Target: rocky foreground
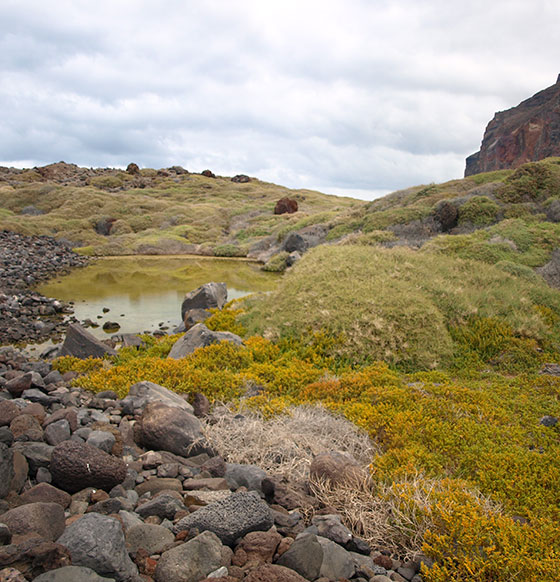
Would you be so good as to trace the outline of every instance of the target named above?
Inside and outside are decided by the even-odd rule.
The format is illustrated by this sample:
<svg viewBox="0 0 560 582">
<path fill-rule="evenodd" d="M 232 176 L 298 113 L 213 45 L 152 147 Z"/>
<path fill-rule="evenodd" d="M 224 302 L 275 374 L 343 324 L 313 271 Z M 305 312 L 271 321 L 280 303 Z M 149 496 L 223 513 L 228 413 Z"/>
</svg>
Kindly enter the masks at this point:
<svg viewBox="0 0 560 582">
<path fill-rule="evenodd" d="M 206 398 L 196 394 L 194 409 L 184 397 L 149 382 L 135 383 L 122 401 L 111 391 L 95 394 L 70 386 L 75 373 L 61 374 L 44 361 L 34 362 L 10 347 L 0 348 L 0 581 L 120 581 L 192 582 L 218 580 L 226 582 L 280 582 L 352 580 L 357 582 L 420 581 L 420 560 L 402 563 L 353 535 L 341 522 L 341 518 L 315 500 L 304 483 L 296 485 L 251 465 L 233 464 L 216 455 L 202 428 L 224 410 L 210 411 Z M 314 479 L 341 480 L 355 478 L 360 467 L 347 455 L 327 450 L 313 459 L 309 473 Z M 245 422 L 241 414 L 235 422 Z"/>
<path fill-rule="evenodd" d="M 63 332 L 65 327 L 62 323 L 63 315 L 72 312 L 71 305 L 54 299 L 45 297 L 33 290 L 33 286 L 54 276 L 67 273 L 70 269 L 87 264 L 88 259 L 73 252 L 68 244 L 47 236 L 26 236 L 7 231 L 0 231 L 0 344 L 13 343 L 23 341 L 39 341 Z"/>
</svg>

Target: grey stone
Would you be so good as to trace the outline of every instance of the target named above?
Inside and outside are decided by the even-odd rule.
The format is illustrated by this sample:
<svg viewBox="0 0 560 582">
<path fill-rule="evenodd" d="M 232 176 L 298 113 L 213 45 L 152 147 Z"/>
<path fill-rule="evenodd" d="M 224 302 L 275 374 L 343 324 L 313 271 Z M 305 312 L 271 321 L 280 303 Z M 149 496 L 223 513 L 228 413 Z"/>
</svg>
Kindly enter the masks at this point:
<svg viewBox="0 0 560 582">
<path fill-rule="evenodd" d="M 14 440 L 14 436 L 9 427 L 5 426 L 1 426 L 0 429 L 0 443 L 4 444 L 9 447 L 13 444 Z"/>
<path fill-rule="evenodd" d="M 202 323 L 198 323 L 185 333 L 173 346 L 169 354 L 169 358 L 179 359 L 191 354 L 198 348 L 204 347 L 225 341 L 240 345 L 244 344 L 242 338 L 230 332 L 223 332 L 211 331 Z"/>
<path fill-rule="evenodd" d="M 45 385 L 56 384 L 61 383 L 64 381 L 61 373 L 57 370 L 51 370 L 44 378 Z"/>
<path fill-rule="evenodd" d="M 21 397 L 32 402 L 37 402 L 45 406 L 49 406 L 48 405 L 55 400 L 45 393 L 40 390 L 36 388 L 33 388 L 26 390 L 22 393 Z"/>
<path fill-rule="evenodd" d="M 41 467 L 49 468 L 52 453 L 55 448 L 43 442 L 19 442 L 14 444 L 13 449 L 21 452 L 27 460 L 29 464 L 29 470 L 32 476 L 36 474 L 37 470 Z"/>
<path fill-rule="evenodd" d="M 197 582 L 222 566 L 222 545 L 217 536 L 209 531 L 205 531 L 191 540 L 167 551 L 162 554 L 157 566 L 154 577 L 156 582 Z"/>
<path fill-rule="evenodd" d="M 324 537 L 317 536 L 317 540 L 323 549 L 323 558 L 320 569 L 320 576 L 326 577 L 330 580 L 337 580 L 341 578 L 349 579 L 354 575 L 355 569 L 353 558 L 346 550 L 336 543 Z"/>
<path fill-rule="evenodd" d="M 33 579 L 33 582 L 114 582 L 115 578 L 108 578 L 99 576 L 96 572 L 89 568 L 78 566 L 65 566 L 67 567 L 60 568 L 46 572 Z"/>
<path fill-rule="evenodd" d="M 11 483 L 14 476 L 13 457 L 13 450 L 6 445 L 0 442 L 0 498 L 5 497 L 9 492 Z"/>
<path fill-rule="evenodd" d="M 135 384 L 130 387 L 128 395 L 120 402 L 122 407 L 128 414 L 134 414 L 134 410 L 143 409 L 149 402 L 159 402 L 168 406 L 178 408 L 193 414 L 193 408 L 187 401 L 177 394 L 160 385 L 147 381 L 143 381 Z"/>
<path fill-rule="evenodd" d="M 315 535 L 303 535 L 295 540 L 287 551 L 277 560 L 277 564 L 294 570 L 303 577 L 309 580 L 314 580 L 319 577 L 324 558 L 323 553 L 323 548 Z"/>
<path fill-rule="evenodd" d="M 10 380 L 5 384 L 5 388 L 15 397 L 19 396 L 26 390 L 30 389 L 32 384 L 32 373 L 28 372 L 14 378 Z"/>
<path fill-rule="evenodd" d="M 553 427 L 557 425 L 558 423 L 558 418 L 553 416 L 547 415 L 545 416 L 544 416 L 540 419 L 539 424 L 546 427 Z"/>
<path fill-rule="evenodd" d="M 126 544 L 129 552 L 134 554 L 141 548 L 145 550 L 149 555 L 162 552 L 165 548 L 174 542 L 174 535 L 170 530 L 160 525 L 148 524 L 143 523 L 129 528 L 126 532 Z"/>
<path fill-rule="evenodd" d="M 100 575 L 114 578 L 118 582 L 127 582 L 135 579 L 138 575 L 137 568 L 130 559 L 126 550 L 124 534 L 118 521 L 110 517 L 94 513 L 88 513 L 70 525 L 58 540 L 59 544 L 67 547 L 71 555 L 73 565 L 89 567 Z"/>
<path fill-rule="evenodd" d="M 64 341 L 60 351 L 60 356 L 73 356 L 81 359 L 85 359 L 89 357 L 99 358 L 105 355 L 116 355 L 116 351 L 95 338 L 92 334 L 87 331 L 79 324 L 69 324 Z"/>
<path fill-rule="evenodd" d="M 112 433 L 105 431 L 93 430 L 90 434 L 87 439 L 87 444 L 94 446 L 99 449 L 108 453 L 110 453 L 116 441 L 115 437 Z"/>
<path fill-rule="evenodd" d="M 183 409 L 172 407 L 156 402 L 152 402 L 145 407 L 135 433 L 141 444 L 147 448 L 167 451 L 184 457 L 196 455 L 205 452 L 211 452 L 203 434 L 200 421 L 193 415 Z"/>
<path fill-rule="evenodd" d="M 254 492 L 239 492 L 231 495 L 223 500 L 212 503 L 181 519 L 174 527 L 175 533 L 188 529 L 196 528 L 200 531 L 210 531 L 216 534 L 224 544 L 231 545 L 239 538 L 252 531 L 267 531 L 273 524 L 272 514 L 267 504 L 259 498 L 258 494 Z"/>
<path fill-rule="evenodd" d="M 183 332 L 191 328 L 198 323 L 201 323 L 205 321 L 212 315 L 211 312 L 205 309 L 191 309 L 187 311 L 186 310 L 183 320 L 184 329 L 180 330 Z"/>
<path fill-rule="evenodd" d="M 173 520 L 177 511 L 186 511 L 186 507 L 175 497 L 169 494 L 161 493 L 156 497 L 144 503 L 136 508 L 136 513 L 144 518 L 154 515 L 159 517 L 162 519 L 168 519 Z"/>
<path fill-rule="evenodd" d="M 55 446 L 60 443 L 66 440 L 70 439 L 71 435 L 70 424 L 66 419 L 62 419 L 48 424 L 44 430 L 44 435 L 46 442 L 50 445 Z"/>
<path fill-rule="evenodd" d="M 344 546 L 352 540 L 352 534 L 349 529 L 342 524 L 340 515 L 323 515 L 315 516 L 312 520 L 312 524 L 317 527 L 318 535 Z"/>
<path fill-rule="evenodd" d="M 560 288 L 560 248 L 556 248 L 551 255 L 550 261 L 541 267 L 537 268 L 536 272 L 541 275 L 550 286 L 556 288 Z"/>
<path fill-rule="evenodd" d="M 267 476 L 266 472 L 258 466 L 250 465 L 228 463 L 226 465 L 225 478 L 231 490 L 235 490 L 241 487 L 245 487 L 251 491 L 256 491 L 263 497 L 262 486 L 262 482 Z"/>
<path fill-rule="evenodd" d="M 119 518 L 120 518 L 125 532 L 129 530 L 132 527 L 143 524 L 143 522 L 135 513 L 122 510 L 118 512 Z"/>
<path fill-rule="evenodd" d="M 195 309 L 209 309 L 213 308 L 222 309 L 227 300 L 227 287 L 225 283 L 210 282 L 201 286 L 194 290 L 186 294 L 181 306 L 181 320 L 185 321 L 185 314 L 189 311 Z"/>
</svg>

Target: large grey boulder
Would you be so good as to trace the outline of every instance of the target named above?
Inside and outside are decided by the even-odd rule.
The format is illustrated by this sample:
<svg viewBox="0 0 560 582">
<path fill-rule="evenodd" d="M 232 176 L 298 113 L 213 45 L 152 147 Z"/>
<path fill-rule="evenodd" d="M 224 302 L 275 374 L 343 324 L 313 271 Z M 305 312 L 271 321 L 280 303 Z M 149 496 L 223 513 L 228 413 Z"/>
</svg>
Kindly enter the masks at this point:
<svg viewBox="0 0 560 582">
<path fill-rule="evenodd" d="M 316 536 L 311 534 L 307 534 L 297 538 L 286 552 L 277 560 L 277 564 L 292 569 L 305 578 L 309 580 L 314 580 L 319 577 L 324 558 L 324 554 L 323 549 Z"/>
<path fill-rule="evenodd" d="M 99 575 L 113 578 L 118 582 L 126 582 L 136 579 L 139 571 L 129 557 L 126 549 L 123 531 L 119 522 L 113 518 L 95 513 L 88 513 L 70 525 L 58 540 L 58 543 L 68 548 L 72 558 L 73 565 L 91 568 Z"/>
<path fill-rule="evenodd" d="M 213 308 L 222 309 L 227 300 L 227 287 L 225 283 L 210 282 L 201 286 L 194 290 L 186 294 L 181 307 L 181 320 L 184 321 L 186 312 L 195 309 L 202 309 L 204 310 Z"/>
<path fill-rule="evenodd" d="M 536 270 L 546 281 L 550 286 L 556 288 L 560 288 L 560 248 L 556 248 L 552 254 L 550 261 L 541 267 L 537 268 Z"/>
<path fill-rule="evenodd" d="M 198 323 L 185 333 L 173 346 L 169 354 L 169 358 L 179 359 L 187 356 L 193 353 L 196 349 L 225 341 L 240 345 L 244 344 L 242 338 L 237 335 L 230 332 L 223 332 L 211 331 L 202 323 Z"/>
<path fill-rule="evenodd" d="M 222 566 L 222 545 L 217 536 L 209 531 L 205 531 L 191 540 L 167 551 L 162 554 L 155 571 L 155 582 L 197 582 Z"/>
<path fill-rule="evenodd" d="M 156 402 L 152 402 L 146 406 L 135 430 L 135 437 L 140 444 L 147 448 L 167 451 L 184 457 L 197 455 L 204 452 L 211 452 L 207 442 L 203 435 L 201 423 L 195 416 L 184 410 Z"/>
<path fill-rule="evenodd" d="M 175 533 L 195 528 L 201 531 L 210 531 L 216 534 L 225 545 L 232 545 L 238 539 L 253 531 L 267 531 L 273 524 L 273 519 L 270 508 L 255 492 L 239 492 L 231 495 L 223 500 L 212 503 L 181 519 L 174 527 Z"/>
<path fill-rule="evenodd" d="M 62 489 L 71 493 L 79 491 L 88 487 L 94 487 L 109 491 L 124 480 L 127 474 L 126 463 L 121 459 L 107 453 L 95 447 L 82 442 L 67 440 L 57 445 L 53 450 L 50 465 L 50 470 L 55 484 Z"/>
<path fill-rule="evenodd" d="M 78 324 L 69 324 L 66 335 L 60 351 L 60 356 L 73 356 L 78 358 L 85 359 L 89 357 L 100 358 L 106 355 L 116 355 L 116 351 L 100 341 Z"/>
<path fill-rule="evenodd" d="M 345 546 L 351 542 L 353 536 L 350 530 L 342 524 L 340 516 L 335 514 L 330 514 L 326 515 L 318 515 L 313 517 L 312 523 L 317 529 L 318 535 L 324 538 L 326 538 L 340 545 Z"/>
<path fill-rule="evenodd" d="M 147 381 L 143 381 L 135 384 L 130 387 L 128 395 L 121 401 L 121 406 L 125 412 L 132 414 L 136 411 L 143 410 L 148 403 L 155 402 L 159 402 L 170 407 L 178 408 L 193 414 L 193 407 L 185 400 L 177 394 L 160 385 Z"/>
<path fill-rule="evenodd" d="M 14 476 L 13 455 L 13 451 L 6 445 L 0 442 L 0 498 L 5 497 L 9 492 L 11 483 Z"/>
<path fill-rule="evenodd" d="M 96 572 L 89 568 L 78 566 L 67 566 L 46 572 L 33 579 L 33 582 L 114 582 L 115 578 L 108 578 L 99 576 Z"/>
</svg>

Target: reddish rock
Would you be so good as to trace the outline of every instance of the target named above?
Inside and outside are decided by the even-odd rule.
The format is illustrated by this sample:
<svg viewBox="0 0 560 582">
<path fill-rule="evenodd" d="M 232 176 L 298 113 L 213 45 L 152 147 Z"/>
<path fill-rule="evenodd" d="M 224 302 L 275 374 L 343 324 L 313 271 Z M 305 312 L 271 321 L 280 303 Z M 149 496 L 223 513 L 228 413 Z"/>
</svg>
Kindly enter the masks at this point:
<svg viewBox="0 0 560 582">
<path fill-rule="evenodd" d="M 10 429 L 13 435 L 16 440 L 37 441 L 43 441 L 43 431 L 40 424 L 35 417 L 27 414 L 21 414 L 14 418 L 10 424 Z"/>
<path fill-rule="evenodd" d="M 246 535 L 237 547 L 232 562 L 234 565 L 242 567 L 250 564 L 267 563 L 271 563 L 278 547 L 283 537 L 279 533 L 272 531 L 268 532 L 251 532 Z"/>
<path fill-rule="evenodd" d="M 136 163 L 130 162 L 132 163 L 129 163 L 126 169 L 126 172 L 131 175 L 140 175 L 140 171 L 139 167 Z"/>
<path fill-rule="evenodd" d="M 0 426 L 9 426 L 14 418 L 21 414 L 21 409 L 15 403 L 8 400 L 0 401 Z"/>
<path fill-rule="evenodd" d="M 29 372 L 18 376 L 10 380 L 6 383 L 5 387 L 13 396 L 18 397 L 26 390 L 31 389 L 32 381 L 32 374 L 33 373 Z"/>
<path fill-rule="evenodd" d="M 478 173 L 504 169 L 516 168 L 525 163 L 542 159 L 551 156 L 560 156 L 560 75 L 556 84 L 538 93 L 509 110 L 497 112 L 486 128 L 480 150 L 466 159 L 465 177 Z"/>
<path fill-rule="evenodd" d="M 6 524 L 13 536 L 22 535 L 35 534 L 41 538 L 51 541 L 55 540 L 64 532 L 65 526 L 64 510 L 58 503 L 40 503 L 30 503 L 17 507 L 6 512 L 1 517 L 2 523 Z"/>
<path fill-rule="evenodd" d="M 0 582 L 27 582 L 26 578 L 23 575 L 20 571 L 14 568 L 5 568 L 0 571 Z"/>
<path fill-rule="evenodd" d="M 71 495 L 47 483 L 39 483 L 21 495 L 21 499 L 25 504 L 38 502 L 55 503 L 59 504 L 65 509 L 69 506 L 72 500 Z"/>
<path fill-rule="evenodd" d="M 108 491 L 125 479 L 127 472 L 126 465 L 123 460 L 115 457 L 90 445 L 73 441 L 64 441 L 53 448 L 50 465 L 50 471 L 53 477 L 53 482 L 64 490 L 72 493 L 88 487 L 94 487 Z"/>
<path fill-rule="evenodd" d="M 45 408 L 41 404 L 37 403 L 29 403 L 22 411 L 23 414 L 31 415 L 37 419 L 40 424 L 45 420 L 46 414 Z"/>
<path fill-rule="evenodd" d="M 32 580 L 44 572 L 70 565 L 71 563 L 70 553 L 67 548 L 57 543 L 46 541 L 42 541 L 38 543 L 36 538 L 17 544 L 13 544 L 0 547 L 0 568 L 10 566 L 20 571 L 28 580 Z"/>
<path fill-rule="evenodd" d="M 274 214 L 278 215 L 286 213 L 294 213 L 298 211 L 298 204 L 296 200 L 285 197 L 277 201 L 274 210 Z"/>
<path fill-rule="evenodd" d="M 202 175 L 206 177 L 212 178 L 216 178 L 215 174 L 210 170 L 208 169 L 201 172 L 201 176 Z"/>
<path fill-rule="evenodd" d="M 73 433 L 78 428 L 77 413 L 77 409 L 73 407 L 68 408 L 64 408 L 56 411 L 47 418 L 43 423 L 43 428 L 45 428 L 49 425 L 60 420 L 65 420 L 69 423 L 70 429 Z"/>
<path fill-rule="evenodd" d="M 251 572 L 244 578 L 244 582 L 307 582 L 306 579 L 293 570 L 279 565 L 263 564 Z"/>
<path fill-rule="evenodd" d="M 246 183 L 250 182 L 250 180 L 249 176 L 243 174 L 239 174 L 231 178 L 231 181 L 235 183 Z"/>
</svg>

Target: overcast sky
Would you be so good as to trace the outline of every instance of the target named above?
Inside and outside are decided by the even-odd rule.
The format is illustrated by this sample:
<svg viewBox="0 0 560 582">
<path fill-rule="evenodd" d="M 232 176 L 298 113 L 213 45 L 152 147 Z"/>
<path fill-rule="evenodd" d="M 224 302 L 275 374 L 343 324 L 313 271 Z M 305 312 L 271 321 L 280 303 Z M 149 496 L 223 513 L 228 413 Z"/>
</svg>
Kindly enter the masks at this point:
<svg viewBox="0 0 560 582">
<path fill-rule="evenodd" d="M 291 187 L 372 198 L 377 194 L 413 185 L 463 177 L 465 157 L 479 149 L 485 126 L 496 111 L 510 108 L 538 91 L 555 83 L 560 69 L 560 0 L 146 0 L 0 0 L 0 165 L 27 167 L 63 160 L 86 166 L 126 166 L 131 160 L 143 167 L 181 165 L 195 173 L 208 168 L 221 175 L 244 173 Z"/>
</svg>

